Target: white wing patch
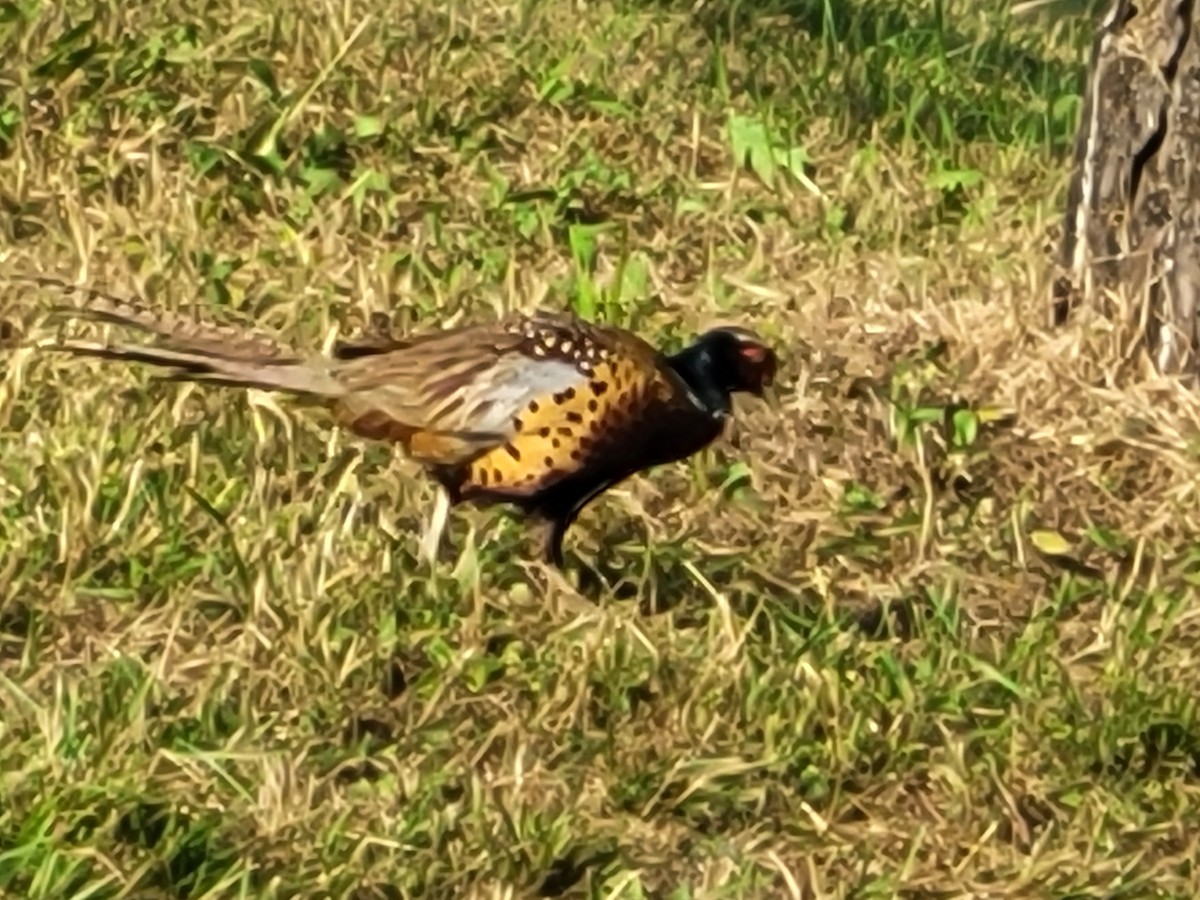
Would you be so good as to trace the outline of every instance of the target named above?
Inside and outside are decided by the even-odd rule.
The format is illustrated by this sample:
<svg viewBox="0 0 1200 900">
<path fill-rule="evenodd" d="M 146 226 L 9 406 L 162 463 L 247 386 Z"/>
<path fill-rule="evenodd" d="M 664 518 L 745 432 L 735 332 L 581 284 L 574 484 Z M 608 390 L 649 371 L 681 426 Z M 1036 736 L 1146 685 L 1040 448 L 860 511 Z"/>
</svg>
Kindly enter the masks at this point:
<svg viewBox="0 0 1200 900">
<path fill-rule="evenodd" d="M 514 360 L 514 365 L 500 365 L 493 373 L 487 395 L 489 401 L 476 411 L 477 417 L 472 426 L 484 432 L 510 432 L 513 427 L 513 418 L 518 417 L 527 409 L 530 403 L 579 384 L 585 377 L 573 363 L 550 359 L 527 360 Z"/>
</svg>

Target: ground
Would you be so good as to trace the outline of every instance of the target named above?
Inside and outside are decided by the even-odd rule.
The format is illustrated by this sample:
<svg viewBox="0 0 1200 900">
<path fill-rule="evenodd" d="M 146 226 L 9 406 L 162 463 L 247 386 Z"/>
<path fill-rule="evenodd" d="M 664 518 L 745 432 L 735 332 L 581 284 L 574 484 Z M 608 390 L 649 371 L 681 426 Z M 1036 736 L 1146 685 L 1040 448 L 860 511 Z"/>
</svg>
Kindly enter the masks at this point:
<svg viewBox="0 0 1200 900">
<path fill-rule="evenodd" d="M 521 521 L 498 510 L 456 512 L 445 559 L 432 571 L 414 559 L 433 489 L 404 458 L 331 429 L 319 410 L 244 392 L 156 382 L 144 368 L 71 359 L 29 346 L 56 334 L 42 313 L 52 298 L 0 277 L 0 548 L 0 884 L 6 897 L 593 897 L 597 898 L 1199 896 L 1200 656 L 1196 398 L 1146 372 L 1129 327 L 1090 313 L 1051 329 L 1047 266 L 1062 207 L 1094 7 L 994 8 L 964 0 L 764 4 L 545 0 L 450 2 L 36 4 L 0 3 L 1 273 L 48 273 L 231 322 L 255 321 L 313 349 L 387 311 L 402 330 L 546 305 L 631 327 L 670 348 L 716 320 L 749 324 L 776 342 L 784 358 L 779 409 L 739 399 L 736 430 L 697 459 L 635 478 L 588 510 L 567 540 L 571 571 L 557 577 L 532 561 Z M 582 561 L 606 570 L 611 587 L 576 591 Z"/>
</svg>

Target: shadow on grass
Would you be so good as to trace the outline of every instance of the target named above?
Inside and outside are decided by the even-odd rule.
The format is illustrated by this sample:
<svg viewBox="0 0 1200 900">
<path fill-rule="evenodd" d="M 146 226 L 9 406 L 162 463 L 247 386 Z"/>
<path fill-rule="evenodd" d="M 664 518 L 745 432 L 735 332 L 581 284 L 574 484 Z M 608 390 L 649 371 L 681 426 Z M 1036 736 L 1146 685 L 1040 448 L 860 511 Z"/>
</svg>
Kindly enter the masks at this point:
<svg viewBox="0 0 1200 900">
<path fill-rule="evenodd" d="M 849 604 L 830 619 L 824 618 L 822 600 L 809 590 L 789 591 L 770 581 L 731 568 L 711 578 L 713 588 L 726 596 L 735 615 L 743 621 L 752 621 L 758 637 L 769 639 L 774 628 L 784 628 L 814 641 L 830 630 L 855 632 L 870 640 L 894 640 L 906 642 L 920 637 L 933 612 L 927 599 L 918 596 L 885 600 L 872 599 Z M 637 601 L 638 614 L 646 617 L 675 614 L 677 627 L 703 627 L 712 610 L 712 601 L 678 560 L 654 563 L 656 589 L 646 594 L 632 581 L 622 577 L 616 569 L 602 566 L 599 570 L 586 565 L 579 565 L 579 589 L 581 594 L 593 603 Z"/>
<path fill-rule="evenodd" d="M 770 0 L 766 2 L 712 2 L 693 13 L 693 3 L 682 0 L 651 0 L 658 8 L 689 14 L 716 45 L 734 45 L 752 58 L 779 59 L 779 44 L 793 43 L 799 34 L 821 47 L 817 70 L 796 71 L 797 78 L 781 84 L 777 66 L 749 66 L 743 84 L 730 84 L 766 99 L 779 100 L 820 90 L 836 94 L 836 103 L 845 110 L 854 132 L 861 135 L 882 124 L 887 140 L 919 137 L 941 149 L 959 142 L 996 141 L 1048 146 L 1060 154 L 1068 150 L 1075 133 L 1078 99 L 1083 89 L 1091 30 L 1104 5 L 1103 0 L 1070 0 L 1040 16 L 1048 27 L 1057 20 L 1067 24 L 1062 39 L 1077 49 L 1076 63 L 1049 58 L 1043 29 L 1026 28 L 1014 33 L 1012 17 L 997 11 L 995 24 L 979 35 L 962 29 L 959 21 L 934 9 L 916 10 L 881 0 Z M 1022 17 L 1019 24 L 1033 24 L 1036 20 Z"/>
</svg>

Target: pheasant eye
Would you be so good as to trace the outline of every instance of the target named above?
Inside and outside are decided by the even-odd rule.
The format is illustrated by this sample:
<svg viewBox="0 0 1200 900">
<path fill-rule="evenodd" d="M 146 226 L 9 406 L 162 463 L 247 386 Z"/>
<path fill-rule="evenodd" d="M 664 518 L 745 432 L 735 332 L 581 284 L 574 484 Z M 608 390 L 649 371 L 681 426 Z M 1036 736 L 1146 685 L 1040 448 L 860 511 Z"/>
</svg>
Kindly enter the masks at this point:
<svg viewBox="0 0 1200 900">
<path fill-rule="evenodd" d="M 764 347 L 757 345 L 749 344 L 742 347 L 740 352 L 743 358 L 748 362 L 754 364 L 762 364 L 766 358 L 766 351 Z"/>
<path fill-rule="evenodd" d="M 773 382 L 775 373 L 775 362 L 773 354 L 767 347 L 757 344 L 745 344 L 739 349 L 739 354 L 742 360 L 742 373 L 748 384 L 767 386 Z"/>
</svg>

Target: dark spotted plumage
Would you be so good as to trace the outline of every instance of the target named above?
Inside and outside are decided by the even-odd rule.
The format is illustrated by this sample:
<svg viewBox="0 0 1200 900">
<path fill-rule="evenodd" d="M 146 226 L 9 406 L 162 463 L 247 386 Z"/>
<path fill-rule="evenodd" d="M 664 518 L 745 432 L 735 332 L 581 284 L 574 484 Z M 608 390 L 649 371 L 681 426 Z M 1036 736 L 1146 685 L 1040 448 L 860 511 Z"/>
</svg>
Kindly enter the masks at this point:
<svg viewBox="0 0 1200 900">
<path fill-rule="evenodd" d="M 274 338 L 196 322 L 176 314 L 158 313 L 105 294 L 44 279 L 31 280 L 83 297 L 83 304 L 58 311 L 136 328 L 154 334 L 161 343 L 144 346 L 67 343 L 52 346 L 78 355 L 142 362 L 174 368 L 173 379 L 203 381 L 316 396 L 327 402 L 338 422 L 362 437 L 398 443 L 444 488 L 422 547 L 423 557 L 435 554 L 450 506 L 460 503 L 509 502 L 549 522 L 546 559 L 560 566 L 564 532 L 585 505 L 613 485 L 646 468 L 687 457 L 718 437 L 731 410 L 731 392 L 761 393 L 774 377 L 777 361 L 774 352 L 749 331 L 735 328 L 713 329 L 678 354 L 666 356 L 634 334 L 560 314 L 511 315 L 495 323 L 468 325 L 433 333 L 398 337 L 381 328 L 335 347 L 332 355 L 300 355 Z"/>
</svg>

